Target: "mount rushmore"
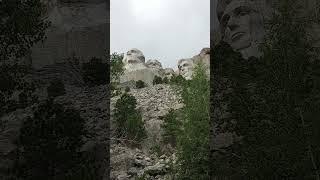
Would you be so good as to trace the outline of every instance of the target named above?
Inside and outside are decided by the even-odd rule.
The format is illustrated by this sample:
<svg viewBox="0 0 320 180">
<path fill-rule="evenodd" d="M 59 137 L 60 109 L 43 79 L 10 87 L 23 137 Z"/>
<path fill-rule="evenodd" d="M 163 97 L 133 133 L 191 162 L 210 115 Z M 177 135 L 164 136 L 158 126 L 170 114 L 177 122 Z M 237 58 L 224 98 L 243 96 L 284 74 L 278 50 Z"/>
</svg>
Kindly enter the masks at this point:
<svg viewBox="0 0 320 180">
<path fill-rule="evenodd" d="M 151 59 L 146 62 L 144 54 L 139 49 L 134 48 L 125 53 L 122 61 L 124 65 L 124 74 L 120 78 L 120 83 L 131 81 L 136 81 L 140 80 L 144 81 L 147 85 L 152 85 L 153 79 L 157 76 L 163 78 L 168 77 L 166 78 L 170 79 L 175 75 L 180 75 L 189 81 L 192 77 L 193 70 L 196 64 L 200 62 L 205 65 L 208 73 L 209 73 L 210 57 L 210 48 L 203 48 L 199 54 L 191 58 L 181 59 L 178 61 L 177 68 L 178 68 L 176 72 L 171 68 L 163 68 L 161 62 L 155 59 Z"/>
<path fill-rule="evenodd" d="M 277 1 L 275 0 L 214 0 L 212 4 L 215 12 L 213 15 L 211 28 L 213 32 L 211 37 L 214 45 L 218 44 L 220 40 L 227 42 L 234 50 L 240 52 L 245 59 L 251 56 L 258 57 L 262 55 L 259 46 L 262 43 L 267 32 L 265 26 L 272 17 L 272 13 L 277 13 L 273 7 Z M 308 16 L 315 17 L 319 16 L 317 10 L 320 6 L 320 1 L 316 0 L 297 0 L 297 1 L 301 7 L 296 15 L 298 17 L 306 17 Z M 317 22 L 309 22 L 313 23 L 307 28 L 307 32 L 313 43 L 313 47 L 320 47 L 320 24 Z"/>
</svg>

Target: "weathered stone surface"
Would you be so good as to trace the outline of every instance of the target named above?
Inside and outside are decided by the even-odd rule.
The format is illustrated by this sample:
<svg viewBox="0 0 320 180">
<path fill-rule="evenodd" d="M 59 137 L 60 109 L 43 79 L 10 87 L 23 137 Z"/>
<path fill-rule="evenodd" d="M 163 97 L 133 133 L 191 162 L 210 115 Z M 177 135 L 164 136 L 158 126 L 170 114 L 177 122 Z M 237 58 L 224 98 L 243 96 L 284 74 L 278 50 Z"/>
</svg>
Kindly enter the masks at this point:
<svg viewBox="0 0 320 180">
<path fill-rule="evenodd" d="M 43 43 L 40 42 L 32 48 L 31 56 L 32 66 L 35 68 L 40 68 L 46 65 L 53 64 L 59 62 L 64 62 L 67 58 L 75 56 L 79 58 L 81 62 L 88 61 L 90 58 L 95 57 L 104 58 L 106 48 L 107 16 L 106 5 L 105 1 L 98 0 L 90 1 L 72 1 L 64 2 L 55 0 L 51 1 L 44 0 L 46 1 L 48 8 L 48 15 L 47 13 L 48 20 L 52 22 L 51 27 L 48 28 L 46 32 L 47 38 Z"/>
<path fill-rule="evenodd" d="M 151 69 L 147 68 L 143 68 L 145 69 L 140 69 L 128 71 L 124 71 L 126 72 L 120 77 L 120 83 L 125 83 L 129 81 L 136 81 L 141 80 L 147 84 L 147 85 L 151 86 L 154 78 L 157 74 Z"/>
<path fill-rule="evenodd" d="M 124 64 L 125 73 L 142 69 L 146 69 L 148 67 L 145 64 L 145 57 L 141 51 L 135 48 L 132 49 L 128 51 L 128 52 L 124 54 L 124 57 L 122 61 Z"/>
<path fill-rule="evenodd" d="M 263 19 L 270 16 L 271 10 L 270 1 L 262 0 L 253 1 L 247 0 L 232 0 L 230 1 L 218 0 L 217 5 L 217 15 L 219 22 L 219 26 L 221 34 L 222 39 L 230 44 L 233 49 L 242 53 L 242 55 L 246 58 L 250 56 L 262 56 L 258 48 L 259 45 L 262 41 L 265 34 L 264 23 Z M 236 12 L 236 11 L 240 10 L 240 13 Z"/>
<path fill-rule="evenodd" d="M 142 112 L 142 116 L 147 133 L 147 137 L 141 144 L 143 145 L 138 149 L 132 149 L 124 144 L 116 143 L 116 141 L 111 141 L 111 159 L 112 175 L 111 179 L 116 179 L 121 174 L 125 176 L 130 175 L 131 180 L 137 177 L 144 177 L 148 179 L 165 179 L 166 175 L 166 171 L 168 168 L 168 164 L 176 162 L 176 157 L 174 153 L 170 155 L 159 157 L 150 149 L 156 145 L 161 145 L 165 150 L 169 150 L 161 144 L 161 140 L 162 132 L 161 125 L 163 122 L 162 117 L 168 113 L 170 109 L 178 109 L 183 107 L 183 105 L 180 98 L 170 85 L 164 84 L 156 84 L 158 85 L 140 89 L 131 89 L 129 93 L 136 97 L 137 103 L 137 108 Z M 119 97 L 113 97 L 111 100 L 111 113 L 114 109 L 114 105 Z M 113 121 L 111 121 L 111 132 L 115 129 Z"/>
<path fill-rule="evenodd" d="M 80 111 L 80 116 L 86 120 L 86 127 L 93 137 L 88 138 L 84 138 L 85 143 L 83 146 L 82 151 L 89 155 L 94 160 L 96 173 L 97 177 L 94 179 L 107 179 L 108 160 L 108 148 L 107 144 L 109 140 L 108 137 L 109 130 L 107 114 L 108 114 L 108 88 L 105 86 L 101 86 L 89 88 L 83 88 L 67 85 L 69 86 L 65 86 L 66 90 L 66 94 L 58 97 L 54 101 L 67 108 L 69 107 Z M 15 111 L 0 117 L 1 122 L 5 124 L 0 130 L 0 173 L 4 169 L 9 168 L 16 156 L 14 154 L 17 149 L 16 143 L 15 143 L 19 136 L 20 130 L 22 123 L 28 116 L 32 117 L 33 115 L 32 108 L 37 106 L 39 104 L 34 104 L 34 105 L 23 109 L 19 109 Z M 6 162 L 6 164 L 2 163 Z"/>
<path fill-rule="evenodd" d="M 271 3 L 277 3 L 277 1 L 261 0 L 257 0 L 253 1 L 249 0 L 214 0 L 213 4 L 216 10 L 214 16 L 213 22 L 214 30 L 213 28 L 214 33 L 213 37 L 215 37 L 214 42 L 215 44 L 222 40 L 228 42 L 234 50 L 239 51 L 243 56 L 245 58 L 252 56 L 258 57 L 262 55 L 258 48 L 259 44 L 261 44 L 266 33 L 264 26 L 265 22 L 272 17 L 272 11 L 274 11 Z M 319 7 L 319 1 L 315 0 L 298 0 L 302 7 L 298 11 L 297 16 L 301 17 L 306 15 L 306 14 L 316 10 L 317 7 Z M 319 33 L 320 25 L 315 23 L 310 29 L 307 29 L 307 31 L 312 38 L 314 43 L 314 47 L 319 47 L 320 38 Z"/>
<path fill-rule="evenodd" d="M 168 78 L 169 79 L 171 79 L 175 74 L 176 76 L 176 74 L 172 68 L 165 68 L 164 71 L 164 76 Z"/>
<path fill-rule="evenodd" d="M 200 63 L 204 64 L 209 70 L 210 64 L 210 48 L 203 48 L 200 52 L 200 54 L 195 56 L 192 58 L 195 64 Z"/>
<path fill-rule="evenodd" d="M 147 61 L 146 64 L 147 67 L 157 69 L 162 69 L 162 63 L 161 65 L 160 61 L 153 59 L 155 60 L 151 60 L 151 59 Z"/>
<path fill-rule="evenodd" d="M 122 60 L 124 64 L 124 73 L 120 78 L 120 83 L 123 84 L 130 81 L 136 81 L 141 80 L 150 86 L 152 85 L 153 80 L 155 76 L 163 76 L 163 72 L 161 67 L 161 63 L 158 61 L 148 61 L 148 64 L 145 63 L 145 57 L 141 51 L 137 49 L 134 48 L 125 53 L 123 60 Z M 150 67 L 147 66 L 149 65 Z"/>
<path fill-rule="evenodd" d="M 189 58 L 190 59 L 182 59 L 178 61 L 179 76 L 180 75 L 182 75 L 185 79 L 189 80 L 193 78 L 192 77 L 194 67 L 194 63 L 193 59 Z"/>
</svg>

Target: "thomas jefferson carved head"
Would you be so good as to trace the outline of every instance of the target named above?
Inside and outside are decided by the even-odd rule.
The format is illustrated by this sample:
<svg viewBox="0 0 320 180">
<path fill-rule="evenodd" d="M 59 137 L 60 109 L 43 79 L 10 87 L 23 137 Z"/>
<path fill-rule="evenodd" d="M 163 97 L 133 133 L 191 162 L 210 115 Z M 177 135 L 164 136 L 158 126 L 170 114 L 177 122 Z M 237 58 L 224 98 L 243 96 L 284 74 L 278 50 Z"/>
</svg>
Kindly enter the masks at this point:
<svg viewBox="0 0 320 180">
<path fill-rule="evenodd" d="M 147 67 L 157 69 L 162 69 L 162 67 L 161 63 L 157 60 L 148 60 L 146 63 Z"/>
</svg>

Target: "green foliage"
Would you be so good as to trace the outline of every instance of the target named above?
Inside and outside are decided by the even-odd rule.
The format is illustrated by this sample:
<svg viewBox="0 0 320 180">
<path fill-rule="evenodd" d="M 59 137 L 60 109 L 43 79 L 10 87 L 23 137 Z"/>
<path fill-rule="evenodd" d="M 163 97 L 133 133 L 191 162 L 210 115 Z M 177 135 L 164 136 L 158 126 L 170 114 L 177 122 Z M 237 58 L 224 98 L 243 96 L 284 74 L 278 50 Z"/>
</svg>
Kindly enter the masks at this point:
<svg viewBox="0 0 320 180">
<path fill-rule="evenodd" d="M 163 140 L 165 143 L 169 143 L 175 147 L 177 142 L 177 137 L 181 131 L 181 128 L 182 124 L 180 120 L 178 120 L 178 112 L 172 109 L 171 109 L 167 115 L 165 117 L 164 115 L 164 120 L 162 126 L 162 127 L 164 131 L 163 136 Z"/>
<path fill-rule="evenodd" d="M 166 77 L 163 78 L 163 83 L 166 84 L 170 83 L 169 82 L 169 79 Z"/>
<path fill-rule="evenodd" d="M 85 121 L 80 116 L 79 112 L 72 109 L 65 109 L 59 104 L 54 104 L 50 99 L 37 108 L 34 112 L 33 116 L 26 119 L 23 124 L 20 132 L 18 145 L 20 150 L 19 153 L 19 160 L 16 169 L 18 177 L 22 177 L 25 179 L 59 179 L 63 180 L 79 178 L 78 174 L 80 170 L 80 166 L 83 162 L 83 159 L 79 150 L 83 144 L 82 137 L 87 134 L 85 127 Z"/>
<path fill-rule="evenodd" d="M 123 55 L 122 54 L 114 53 L 110 55 L 110 59 L 111 77 L 112 82 L 117 81 L 118 81 L 120 76 L 122 75 L 124 71 L 123 67 L 124 65 L 122 61 L 123 57 Z"/>
<path fill-rule="evenodd" d="M 103 63 L 102 60 L 94 57 L 87 63 L 83 63 L 82 68 L 82 72 L 84 81 L 89 85 L 91 86 L 102 85 L 107 84 L 108 78 L 108 65 L 107 63 Z"/>
<path fill-rule="evenodd" d="M 116 96 L 119 95 L 120 91 L 118 88 L 120 77 L 124 73 L 124 69 L 123 67 L 124 65 L 122 61 L 123 57 L 123 54 L 114 53 L 110 55 L 110 73 L 111 79 L 110 83 L 113 91 L 112 96 Z"/>
<path fill-rule="evenodd" d="M 138 89 L 146 87 L 145 83 L 141 80 L 137 80 L 139 81 L 136 81 L 136 88 L 140 88 Z"/>
<path fill-rule="evenodd" d="M 155 145 L 151 147 L 150 152 L 151 150 L 152 154 L 155 154 L 159 157 L 164 154 L 163 153 L 163 152 L 160 146 L 160 144 L 155 144 Z"/>
<path fill-rule="evenodd" d="M 162 78 L 158 76 L 155 76 L 153 81 L 153 85 L 160 84 L 164 83 L 163 82 Z"/>
<path fill-rule="evenodd" d="M 207 76 L 205 72 L 205 68 L 203 64 L 198 64 L 195 68 L 194 72 L 193 79 L 183 84 L 181 94 L 183 101 L 185 105 L 182 110 L 180 119 L 182 119 L 181 131 L 173 131 L 175 132 L 179 132 L 177 138 L 178 162 L 179 165 L 178 170 L 178 179 L 209 179 L 209 127 L 208 129 L 209 121 L 209 81 Z"/>
<path fill-rule="evenodd" d="M 264 55 L 261 59 L 252 58 L 248 60 L 242 59 L 238 53 L 233 53 L 223 44 L 213 51 L 217 53 L 214 57 L 217 69 L 213 76 L 221 83 L 224 78 L 230 80 L 230 87 L 234 92 L 225 95 L 224 102 L 229 104 L 230 117 L 223 119 L 215 119 L 215 124 L 218 132 L 233 132 L 242 137 L 241 141 L 223 149 L 224 153 L 214 159 L 215 175 L 223 174 L 233 179 L 313 179 L 320 178 L 316 169 L 319 169 L 319 143 L 312 140 L 319 131 L 319 124 L 310 117 L 317 114 L 320 108 L 319 99 L 320 88 L 315 85 L 319 83 L 319 62 L 315 61 L 311 53 L 312 49 L 305 30 L 309 22 L 300 18 L 296 10 L 300 8 L 295 0 L 285 0 L 278 3 L 276 13 L 270 23 L 266 40 L 262 47 Z M 216 94 L 221 91 L 217 82 L 216 85 Z M 218 162 L 223 161 L 227 163 Z"/>
<path fill-rule="evenodd" d="M 54 80 L 50 82 L 50 84 L 47 88 L 47 93 L 49 98 L 54 98 L 58 96 L 64 95 L 65 93 L 65 88 L 63 83 L 61 79 L 54 79 Z"/>
<path fill-rule="evenodd" d="M 181 75 L 176 75 L 178 76 L 173 76 L 170 80 L 170 84 L 174 84 L 181 85 L 185 83 L 186 81 L 186 79 Z"/>
<path fill-rule="evenodd" d="M 126 87 L 125 90 L 125 92 L 130 92 L 130 87 Z"/>
<path fill-rule="evenodd" d="M 120 137 L 125 137 L 129 140 L 134 140 L 138 141 L 145 137 L 146 133 L 144 128 L 144 124 L 142 120 L 142 116 L 140 112 L 136 109 L 136 105 L 137 103 L 135 97 L 127 93 L 124 93 L 117 101 L 115 107 L 114 117 L 117 128 L 117 136 Z"/>
<path fill-rule="evenodd" d="M 45 29 L 49 26 L 49 22 L 45 20 L 43 15 L 46 13 L 46 9 L 44 5 L 38 0 L 2 0 L 0 3 L 0 61 L 2 62 L 11 58 L 16 59 L 25 56 L 33 45 L 38 42 L 45 38 Z"/>
</svg>

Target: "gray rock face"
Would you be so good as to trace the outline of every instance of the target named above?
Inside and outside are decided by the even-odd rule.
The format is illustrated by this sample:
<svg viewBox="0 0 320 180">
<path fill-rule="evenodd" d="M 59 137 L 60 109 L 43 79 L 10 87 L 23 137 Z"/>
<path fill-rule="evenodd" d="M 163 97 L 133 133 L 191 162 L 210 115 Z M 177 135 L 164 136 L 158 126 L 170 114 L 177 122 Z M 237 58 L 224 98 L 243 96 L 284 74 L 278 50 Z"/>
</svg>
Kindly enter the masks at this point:
<svg viewBox="0 0 320 180">
<path fill-rule="evenodd" d="M 32 66 L 35 68 L 41 68 L 41 67 L 59 62 L 64 62 L 67 58 L 75 56 L 79 58 L 84 63 L 94 56 L 100 58 L 104 58 L 106 48 L 107 16 L 106 5 L 105 1 L 98 0 L 90 1 L 66 1 L 56 0 L 50 1 L 44 0 L 48 8 L 48 14 L 46 15 L 51 23 L 51 27 L 48 28 L 46 33 L 47 39 L 42 43 L 40 42 L 32 48 L 31 56 Z"/>
<path fill-rule="evenodd" d="M 210 48 L 203 48 L 200 53 L 200 54 L 193 57 L 194 64 L 195 63 L 203 63 L 209 70 L 210 64 Z"/>
<path fill-rule="evenodd" d="M 124 73 L 120 78 L 120 83 L 125 83 L 131 81 L 136 81 L 141 80 L 147 84 L 149 86 L 151 86 L 154 78 L 156 75 L 156 74 L 153 70 L 148 68 L 143 68 L 145 69 L 138 69 L 134 70 L 126 71 Z"/>
<path fill-rule="evenodd" d="M 192 76 L 194 68 L 198 63 L 202 63 L 205 67 L 207 69 L 207 73 L 209 76 L 210 66 L 210 48 L 203 48 L 198 55 L 193 56 L 192 58 L 182 59 L 178 61 L 178 74 L 183 76 L 184 78 L 188 80 L 192 79 Z"/>
<path fill-rule="evenodd" d="M 277 3 L 277 1 L 263 0 L 214 0 L 213 4 L 214 4 L 216 9 L 213 21 L 214 27 L 213 31 L 216 33 L 213 34 L 214 42 L 215 43 L 219 42 L 219 40 L 223 40 L 229 43 L 233 49 L 240 52 L 243 56 L 245 58 L 252 56 L 258 57 L 262 55 L 258 48 L 262 41 L 266 33 L 264 26 L 264 24 L 267 20 L 271 18 L 273 9 L 271 3 Z M 319 6 L 319 1 L 315 0 L 297 0 L 302 6 L 301 11 L 298 10 L 297 16 L 303 16 L 307 13 L 309 13 L 316 10 L 314 9 Z M 314 47 L 320 47 L 320 34 L 319 36 L 320 27 L 319 23 L 315 23 L 307 31 L 312 39 L 314 43 Z"/>
<path fill-rule="evenodd" d="M 190 59 L 182 59 L 178 61 L 179 76 L 180 75 L 182 75 L 185 79 L 189 80 L 193 78 L 192 77 L 194 67 L 194 63 L 193 59 L 189 58 Z"/>
<path fill-rule="evenodd" d="M 157 69 L 162 69 L 162 67 L 161 63 L 157 60 L 151 60 L 151 59 L 147 61 L 146 64 L 147 67 Z"/>
<path fill-rule="evenodd" d="M 164 75 L 164 71 L 163 71 L 161 63 L 157 60 L 150 60 L 145 63 L 145 57 L 141 51 L 135 48 L 134 48 L 130 50 L 124 55 L 123 61 L 124 65 L 124 69 L 125 69 L 124 73 L 120 78 L 120 83 L 124 83 L 130 81 L 136 81 L 141 80 L 145 82 L 147 84 L 151 86 L 153 84 L 153 80 L 155 76 L 163 77 Z"/>
<path fill-rule="evenodd" d="M 163 156 L 159 157 L 152 152 L 151 148 L 158 144 L 161 145 L 162 131 L 161 125 L 163 122 L 162 117 L 168 113 L 170 109 L 179 109 L 183 107 L 181 99 L 172 88 L 170 85 L 164 84 L 156 84 L 158 85 L 140 89 L 131 89 L 129 93 L 136 97 L 137 103 L 137 108 L 142 112 L 142 116 L 147 134 L 147 138 L 141 143 L 142 147 L 139 149 L 133 149 L 124 145 L 126 144 L 116 144 L 116 141 L 111 141 L 111 168 L 112 166 L 111 175 L 111 179 L 119 179 L 123 177 L 130 179 L 143 176 L 148 179 L 165 179 L 168 166 L 167 165 L 171 162 L 175 162 L 176 158 L 174 153 L 169 156 Z M 115 103 L 119 97 L 113 97 L 111 100 L 111 112 L 113 111 Z M 111 121 L 111 130 L 115 129 L 113 121 Z"/>
<path fill-rule="evenodd" d="M 217 9 L 217 17 L 218 17 L 221 34 L 222 39 L 230 44 L 233 49 L 242 53 L 242 55 L 246 58 L 250 56 L 262 56 L 258 48 L 259 45 L 262 41 L 265 34 L 264 23 L 264 17 L 270 17 L 271 10 L 270 1 L 262 0 L 253 1 L 249 0 L 234 0 L 228 1 L 222 0 L 218 0 Z"/>
<path fill-rule="evenodd" d="M 141 51 L 135 48 L 134 48 L 125 53 L 122 62 L 123 60 L 125 72 L 128 72 L 137 70 L 141 69 L 145 69 L 148 67 L 145 64 L 145 57 Z"/>
<path fill-rule="evenodd" d="M 96 169 L 95 170 L 96 179 L 107 179 L 108 160 L 107 142 L 109 141 L 108 136 L 108 120 L 107 116 L 109 108 L 108 107 L 108 89 L 106 86 L 102 86 L 90 88 L 82 88 L 68 85 L 66 88 L 66 94 L 55 99 L 55 102 L 61 104 L 65 107 L 70 107 L 80 111 L 80 116 L 86 120 L 86 127 L 93 136 L 89 138 L 84 138 L 85 143 L 82 148 L 82 151 L 89 155 L 94 161 Z M 19 136 L 21 126 L 26 117 L 31 116 L 32 118 L 32 108 L 38 106 L 35 104 L 24 109 L 20 109 L 0 117 L 1 123 L 4 123 L 4 127 L 0 127 L 0 177 L 4 177 L 1 173 L 6 169 L 11 168 L 14 159 L 16 158 L 15 153 L 17 147 L 15 143 Z"/>
</svg>

